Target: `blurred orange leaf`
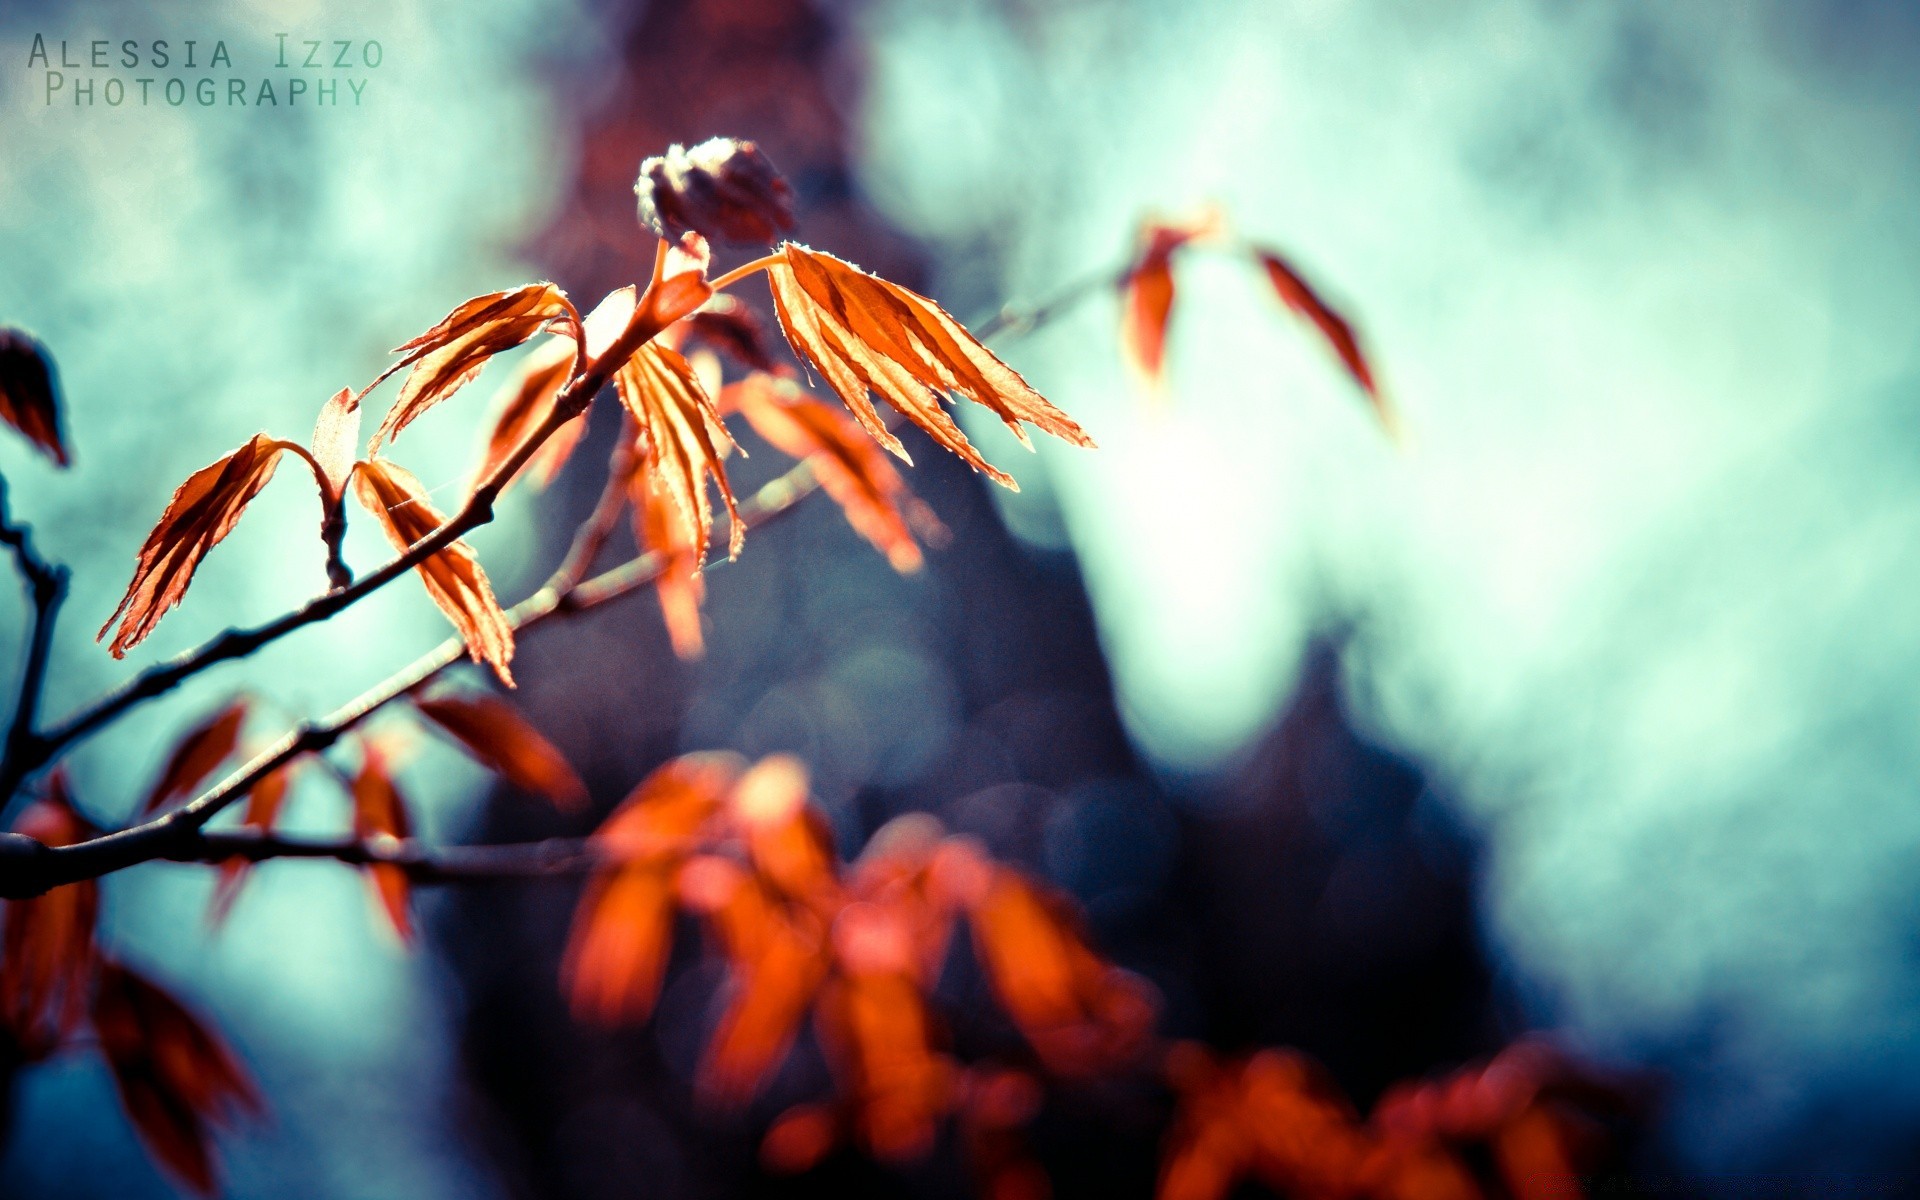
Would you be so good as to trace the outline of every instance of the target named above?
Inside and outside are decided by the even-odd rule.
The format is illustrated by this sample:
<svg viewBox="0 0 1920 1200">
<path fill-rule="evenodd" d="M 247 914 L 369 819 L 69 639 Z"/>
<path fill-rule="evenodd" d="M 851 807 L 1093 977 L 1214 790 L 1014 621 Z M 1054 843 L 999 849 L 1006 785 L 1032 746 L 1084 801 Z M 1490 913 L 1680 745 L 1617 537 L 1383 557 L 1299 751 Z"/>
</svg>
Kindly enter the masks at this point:
<svg viewBox="0 0 1920 1200">
<path fill-rule="evenodd" d="M 586 785 L 558 749 L 527 722 L 514 707 L 497 697 L 485 695 L 447 696 L 415 699 L 415 708 L 458 741 L 481 762 L 524 791 L 541 795 L 561 809 L 581 809 L 587 801 Z"/>
<path fill-rule="evenodd" d="M 375 453 L 413 421 L 476 376 L 491 356 L 521 344 L 550 327 L 577 328 L 578 315 L 561 291 L 551 283 L 538 283 L 476 297 L 464 302 L 433 328 L 393 351 L 403 356 L 387 373 L 412 366 L 398 396 L 372 437 L 369 453 Z"/>
<path fill-rule="evenodd" d="M 1211 210 L 1187 222 L 1148 221 L 1141 230 L 1139 255 L 1123 280 L 1121 345 L 1132 368 L 1149 387 L 1158 390 L 1164 383 L 1163 371 L 1166 336 L 1176 294 L 1172 263 L 1174 253 L 1193 241 L 1217 237 L 1225 228 L 1219 213 Z"/>
<path fill-rule="evenodd" d="M 373 741 L 362 739 L 362 764 L 352 783 L 355 837 L 363 841 L 385 838 L 404 840 L 410 836 L 411 826 L 406 802 L 392 779 L 385 754 Z M 411 940 L 413 932 L 410 911 L 410 882 L 404 869 L 396 864 L 378 863 L 365 867 L 376 896 L 403 943 Z"/>
<path fill-rule="evenodd" d="M 963 460 L 1005 486 L 1018 490 L 1011 477 L 986 463 L 939 402 L 946 392 L 964 396 L 992 410 L 1023 444 L 1031 445 L 1022 421 L 1078 446 L 1093 447 L 1093 442 L 1073 420 L 1050 404 L 933 301 L 864 272 L 840 259 L 786 242 L 779 261 L 768 270 L 777 315 L 787 340 L 825 379 L 876 441 L 909 462 L 904 446 L 883 424 L 867 395 L 873 392 Z"/>
<path fill-rule="evenodd" d="M 714 932 L 731 969 L 728 1003 L 702 1061 L 699 1078 L 702 1095 L 721 1106 L 739 1106 L 751 1099 L 786 1054 L 827 970 L 825 939 L 815 915 L 786 906 L 755 877 L 720 858 L 706 858 L 687 868 L 700 874 L 686 889 Z"/>
<path fill-rule="evenodd" d="M 206 1026 L 157 985 L 120 964 L 106 963 L 101 968 L 92 1015 L 102 1049 L 130 1120 L 153 1156 L 197 1193 L 209 1196 L 217 1189 L 211 1128 L 229 1123 L 238 1114 L 258 1114 L 263 1107 L 254 1084 L 228 1048 Z"/>
<path fill-rule="evenodd" d="M 0 1011 L 24 1051 L 33 1057 L 49 1052 L 83 1020 L 99 954 L 94 940 L 99 911 L 99 885 L 94 879 L 57 887 L 37 898 L 12 901 L 6 905 L 4 939 L 0 944 Z M 64 770 L 57 767 L 47 778 L 44 796 L 25 810 L 16 821 L 13 830 L 51 846 L 72 845 L 95 835 L 97 831 L 73 807 Z"/>
<path fill-rule="evenodd" d="M 761 372 L 728 387 L 720 400 L 722 409 L 740 411 L 758 434 L 782 453 L 809 462 L 822 488 L 840 506 L 853 529 L 887 556 L 895 570 L 911 573 L 923 565 L 922 553 L 912 534 L 915 525 L 932 538 L 946 533 L 932 513 L 910 490 L 883 451 L 841 412 L 800 392 L 792 383 Z"/>
<path fill-rule="evenodd" d="M 1138 1051 L 1151 1030 L 1155 1004 L 1143 983 L 1100 959 L 1086 944 L 1066 903 L 1045 894 L 1014 870 L 998 866 L 983 894 L 970 910 L 976 950 L 1003 1008 L 1051 1069 L 1070 1075 L 1111 1068 Z"/>
<path fill-rule="evenodd" d="M 181 601 L 203 557 L 230 532 L 250 501 L 266 486 L 287 444 L 261 433 L 221 459 L 195 473 L 177 489 L 162 516 L 139 551 L 135 574 L 124 596 L 95 639 L 104 639 L 117 620 L 121 623 L 108 648 L 117 659 L 145 638 L 165 613 Z"/>
<path fill-rule="evenodd" d="M 576 355 L 573 344 L 557 337 L 534 348 L 516 367 L 514 372 L 502 386 L 496 400 L 485 451 L 473 478 L 478 481 L 487 479 L 550 417 L 563 387 L 570 380 Z M 584 413 L 551 434 L 513 479 L 528 475 L 540 489 L 548 486 L 584 435 L 587 424 Z"/>
<path fill-rule="evenodd" d="M 590 842 L 613 862 L 590 877 L 577 908 L 562 965 L 562 982 L 576 1016 L 604 1024 L 644 1020 L 656 999 L 668 949 L 675 892 L 674 869 L 695 847 L 698 833 L 720 806 L 739 773 L 738 763 L 726 755 L 687 755 L 664 764 L 640 783 L 595 832 Z"/>
<path fill-rule="evenodd" d="M 430 596 L 464 638 L 474 662 L 486 661 L 509 687 L 514 685 L 509 665 L 514 649 L 513 630 L 475 556 L 465 542 L 456 542 L 428 557 L 417 568 Z M 384 459 L 362 461 L 353 475 L 355 493 L 361 504 L 378 519 L 394 546 L 403 552 L 445 524 L 445 517 L 432 507 L 420 482 L 406 470 Z"/>
<path fill-rule="evenodd" d="M 660 565 L 653 582 L 673 649 L 682 660 L 698 659 L 704 650 L 700 611 L 705 595 L 701 558 L 658 474 L 639 466 L 628 479 L 628 494 L 633 513 L 635 541 L 639 548 L 660 556 Z"/>
<path fill-rule="evenodd" d="M 42 345 L 23 330 L 0 326 L 0 421 L 14 428 L 29 442 L 63 468 L 71 463 L 62 435 L 60 407 L 52 360 Z"/>
<path fill-rule="evenodd" d="M 1321 296 L 1285 258 L 1272 250 L 1257 250 L 1256 254 L 1275 291 L 1288 308 L 1312 325 L 1333 349 L 1346 369 L 1367 396 L 1383 428 L 1391 436 L 1397 438 L 1401 432 L 1398 415 L 1378 386 L 1374 374 L 1351 323 Z"/>
<path fill-rule="evenodd" d="M 266 832 L 271 831 L 289 790 L 300 761 L 297 757 L 265 775 L 248 791 L 242 819 L 243 827 Z M 209 924 L 217 927 L 224 922 L 244 883 L 251 865 L 247 860 L 235 858 L 222 862 L 219 867 L 215 888 L 208 915 Z"/>
<path fill-rule="evenodd" d="M 193 729 L 178 743 L 156 779 L 140 810 L 143 814 L 154 812 L 167 804 L 191 795 L 206 778 L 230 758 L 238 747 L 241 729 L 251 705 L 244 696 L 232 701 Z"/>
</svg>

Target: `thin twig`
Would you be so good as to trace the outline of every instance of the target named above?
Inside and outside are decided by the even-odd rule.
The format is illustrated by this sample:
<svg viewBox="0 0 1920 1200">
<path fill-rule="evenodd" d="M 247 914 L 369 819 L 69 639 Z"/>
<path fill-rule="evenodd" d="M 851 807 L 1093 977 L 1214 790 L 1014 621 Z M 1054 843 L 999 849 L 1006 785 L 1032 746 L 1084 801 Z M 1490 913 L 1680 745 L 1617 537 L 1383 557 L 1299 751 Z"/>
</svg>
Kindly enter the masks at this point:
<svg viewBox="0 0 1920 1200">
<path fill-rule="evenodd" d="M 573 876 L 592 871 L 605 857 L 586 838 L 556 838 L 527 843 L 434 847 L 415 839 L 297 838 L 255 830 L 231 831 L 201 831 L 196 838 L 169 857 L 174 862 L 218 863 L 237 859 L 252 862 L 291 858 L 331 860 L 352 865 L 388 865 L 400 867 L 414 883 Z"/>
<path fill-rule="evenodd" d="M 44 561 L 33 547 L 30 527 L 12 522 L 7 506 L 6 480 L 0 477 L 0 540 L 11 552 L 15 566 L 24 583 L 32 609 L 25 661 L 22 670 L 14 709 L 0 754 L 0 809 L 4 809 L 20 785 L 43 758 L 44 737 L 36 729 L 58 611 L 65 596 L 69 576 L 65 566 Z"/>
</svg>

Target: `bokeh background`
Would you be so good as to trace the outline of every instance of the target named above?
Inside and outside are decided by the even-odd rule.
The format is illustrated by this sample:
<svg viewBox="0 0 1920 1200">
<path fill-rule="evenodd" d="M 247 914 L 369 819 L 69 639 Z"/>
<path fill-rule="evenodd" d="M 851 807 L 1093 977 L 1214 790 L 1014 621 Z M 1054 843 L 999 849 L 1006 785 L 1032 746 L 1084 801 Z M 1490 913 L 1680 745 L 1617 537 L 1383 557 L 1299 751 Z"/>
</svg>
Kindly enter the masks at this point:
<svg viewBox="0 0 1920 1200">
<path fill-rule="evenodd" d="M 1026 454 L 978 422 L 968 429 L 1025 489 L 1001 495 L 923 443 L 910 480 L 955 533 L 920 575 L 898 578 L 823 505 L 751 537 L 745 559 L 712 574 L 707 659 L 677 663 L 646 598 L 526 640 L 518 699 L 585 772 L 603 809 L 667 754 L 715 747 L 801 753 L 848 850 L 894 813 L 927 809 L 1072 890 L 1109 951 L 1161 988 L 1169 1033 L 1309 1049 L 1364 1103 L 1391 1079 L 1443 1069 L 1538 1027 L 1599 1060 L 1654 1069 L 1667 1082 L 1628 1164 L 1642 1181 L 1705 1190 L 1780 1177 L 1885 1190 L 1920 1173 L 1920 980 L 1914 936 L 1920 844 L 1920 438 L 1911 414 L 1920 396 L 1920 13 L 1898 2 L 1762 0 L 1748 5 L 1388 0 L 961 0 L 60 4 L 13 0 L 0 8 L 0 318 L 35 330 L 59 359 L 78 462 L 67 476 L 0 444 L 13 505 L 77 574 L 48 703 L 61 713 L 140 665 L 297 602 L 324 584 L 305 490 L 282 480 L 203 569 L 192 600 L 123 665 L 92 644 L 146 529 L 176 482 L 260 428 L 299 437 L 320 402 L 467 295 L 542 276 L 589 300 L 645 270 L 629 187 L 641 156 L 717 133 L 757 138 L 798 188 L 802 237 L 979 317 L 1123 262 L 1141 217 L 1219 203 L 1244 233 L 1283 246 L 1358 317 L 1413 436 L 1408 453 L 1390 450 L 1337 370 L 1240 264 L 1197 255 L 1182 264 L 1168 398 L 1154 403 L 1122 371 L 1110 296 L 1000 350 L 1103 445 Z M 360 880 L 335 867 L 284 863 L 260 871 L 221 937 L 202 933 L 206 871 L 148 866 L 108 885 L 109 937 L 218 1017 L 263 1080 L 274 1119 L 225 1145 L 233 1196 L 697 1196 L 787 1190 L 751 1165 L 758 1124 L 822 1080 L 803 1051 L 752 1115 L 717 1123 L 689 1107 L 687 1075 L 712 1008 L 712 970 L 685 953 L 653 1026 L 611 1037 L 571 1026 L 552 987 L 572 892 L 552 883 L 427 896 L 423 946 L 406 955 L 380 930 Z M 126 813 L 178 732 L 240 685 L 289 718 L 332 707 L 443 635 L 418 589 L 399 587 L 88 742 L 72 762 L 80 802 L 105 819 Z M 381 42 L 358 109 L 49 106 L 31 40 L 226 40 L 238 78 L 269 76 L 277 35 Z M 81 1053 L 13 1079 L 0 1192 L 33 1197 L 164 1196 L 93 1057 Z M 1125 1093 L 1060 1102 L 1039 1137 L 1061 1195 L 1147 1194 L 1164 1099 Z M 433 837 L 495 840 L 581 831 L 505 796 L 459 755 L 422 738 L 404 777 Z M 600 419 L 577 469 L 473 538 L 503 594 L 520 595 L 551 567 L 613 424 Z M 478 434 L 472 402 L 423 421 L 400 457 L 432 486 L 459 488 Z M 833 1162 L 814 1184 L 850 1194 L 956 1195 L 956 1172 Z M 338 829 L 342 805 L 321 786 L 294 798 L 295 828 Z M 19 599 L 0 588 L 0 637 L 18 654 Z M 385 549 L 362 528 L 348 552 L 368 564 Z"/>
</svg>

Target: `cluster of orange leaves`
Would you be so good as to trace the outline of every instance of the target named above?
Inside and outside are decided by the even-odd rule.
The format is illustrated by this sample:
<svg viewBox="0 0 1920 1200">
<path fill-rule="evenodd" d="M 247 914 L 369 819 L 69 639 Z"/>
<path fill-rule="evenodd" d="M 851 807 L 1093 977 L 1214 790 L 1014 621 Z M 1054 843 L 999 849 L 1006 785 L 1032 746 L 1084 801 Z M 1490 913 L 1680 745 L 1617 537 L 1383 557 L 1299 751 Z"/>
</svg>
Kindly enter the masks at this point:
<svg viewBox="0 0 1920 1200">
<path fill-rule="evenodd" d="M 650 284 L 616 289 L 583 317 L 559 288 L 544 282 L 469 299 L 423 335 L 399 346 L 394 364 L 358 393 L 344 388 L 323 405 L 309 446 L 262 433 L 185 481 L 138 553 L 134 580 L 101 631 L 115 657 L 136 646 L 183 597 L 200 562 L 231 530 L 288 452 L 307 463 L 320 490 L 324 531 L 340 527 L 350 492 L 403 553 L 448 522 L 420 481 L 381 453 L 404 429 L 473 380 L 493 356 L 545 335 L 502 388 L 471 493 L 487 487 L 489 501 L 528 468 L 543 482 L 560 469 L 584 432 L 588 381 L 611 382 L 623 410 L 622 449 L 612 467 L 632 504 L 636 542 L 661 557 L 659 590 L 675 648 L 685 656 L 700 652 L 700 578 L 715 517 L 714 492 L 729 517 L 728 554 L 737 557 L 746 534 L 724 459 L 737 448 L 726 419 L 738 415 L 775 449 L 811 464 L 824 490 L 842 506 L 852 526 L 905 572 L 923 562 L 915 536 L 937 537 L 941 529 L 881 451 L 911 460 L 872 402 L 874 394 L 940 444 L 1006 487 L 1015 483 L 981 456 L 942 405 L 947 396 L 965 397 L 990 409 L 1027 445 L 1023 422 L 1083 447 L 1092 439 L 933 302 L 833 257 L 790 242 L 750 267 L 767 274 L 780 326 L 796 355 L 830 385 L 852 417 L 806 394 L 791 367 L 772 363 L 749 312 L 708 282 L 709 250 L 697 233 L 660 245 Z M 456 540 L 417 565 L 428 593 L 465 639 L 473 659 L 487 663 L 511 687 L 512 627 L 472 549 Z M 360 456 L 360 403 L 372 388 L 404 369 L 407 378 Z M 746 362 L 748 374 L 726 385 L 716 347 Z"/>
<path fill-rule="evenodd" d="M 1382 1200 L 1469 1200 L 1505 1194 L 1520 1200 L 1558 1200 L 1582 1194 L 1581 1171 L 1605 1146 L 1598 1117 L 1621 1111 L 1630 1091 L 1539 1041 L 1527 1040 L 1440 1080 L 1402 1083 L 1385 1094 L 1364 1122 L 1322 1068 L 1299 1052 L 1270 1048 L 1227 1062 L 1194 1042 L 1177 1043 L 1165 1054 L 1164 1073 L 1180 1100 L 1163 1159 L 1158 1200 L 1221 1200 L 1245 1179 L 1257 1180 L 1279 1195 L 1326 1197 L 1376 1197 Z"/>
<path fill-rule="evenodd" d="M 841 863 L 824 816 L 809 800 L 806 770 L 790 756 L 773 756 L 749 767 L 731 755 L 685 756 L 660 768 L 619 805 L 592 837 L 603 862 L 580 901 L 563 966 L 563 984 L 580 1019 L 606 1024 L 645 1019 L 659 994 L 678 913 L 697 917 L 728 970 L 726 1005 L 699 1066 L 698 1093 L 715 1106 L 735 1108 L 754 1098 L 779 1067 L 809 1018 L 838 1085 L 834 1100 L 794 1108 L 773 1125 L 764 1144 L 767 1164 L 785 1170 L 804 1169 L 843 1139 L 888 1161 L 916 1157 L 931 1149 L 940 1121 L 952 1116 L 974 1135 L 1009 1127 L 1035 1106 L 1039 1086 L 1029 1074 L 1007 1068 L 966 1069 L 943 1050 L 932 996 L 962 920 L 997 1001 L 1049 1072 L 1076 1078 L 1129 1068 L 1149 1044 L 1156 1005 L 1146 984 L 1096 955 L 1068 905 L 967 838 L 948 835 L 923 813 L 900 818 L 877 832 L 856 861 Z"/>
</svg>

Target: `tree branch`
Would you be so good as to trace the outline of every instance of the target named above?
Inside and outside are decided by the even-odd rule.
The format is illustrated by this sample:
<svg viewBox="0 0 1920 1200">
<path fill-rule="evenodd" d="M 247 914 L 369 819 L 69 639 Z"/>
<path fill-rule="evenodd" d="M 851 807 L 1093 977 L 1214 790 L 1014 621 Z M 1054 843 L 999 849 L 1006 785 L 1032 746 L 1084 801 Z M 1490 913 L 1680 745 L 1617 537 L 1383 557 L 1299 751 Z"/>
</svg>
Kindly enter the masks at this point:
<svg viewBox="0 0 1920 1200">
<path fill-rule="evenodd" d="M 436 529 L 378 569 L 345 586 L 338 587 L 273 620 L 251 628 L 226 631 L 200 647 L 147 669 L 41 735 L 25 769 L 32 771 L 65 746 L 103 726 L 133 706 L 164 693 L 218 663 L 243 658 L 301 628 L 328 619 L 408 572 L 474 529 L 493 520 L 495 502 L 513 478 L 555 431 L 580 415 L 626 360 L 659 331 L 652 327 L 647 306 L 642 304 L 620 337 L 562 389 L 548 418 L 475 488 L 463 506 Z"/>
<path fill-rule="evenodd" d="M 17 835 L 0 835 L 0 899 L 31 898 L 59 885 L 96 877 L 158 858 L 199 861 L 206 823 L 274 771 L 301 755 L 324 750 L 386 705 L 418 689 L 466 656 L 465 641 L 456 635 L 394 675 L 318 721 L 302 723 L 193 801 L 147 822 L 69 846 L 51 847 Z M 657 578 L 664 565 L 657 555 L 645 554 L 564 590 L 552 581 L 507 611 L 509 622 L 517 633 L 551 617 L 585 611 L 627 595 Z M 803 461 L 766 485 L 739 508 L 742 521 L 749 527 L 761 526 L 786 513 L 817 488 L 811 468 Z"/>
<path fill-rule="evenodd" d="M 0 477 L 0 542 L 10 550 L 17 571 L 26 587 L 32 609 L 25 661 L 22 670 L 14 709 L 0 754 L 0 810 L 4 808 L 29 773 L 45 759 L 45 738 L 36 728 L 58 612 L 66 593 L 68 574 L 66 567 L 43 560 L 32 545 L 30 527 L 12 522 L 7 506 L 6 481 Z"/>
<path fill-rule="evenodd" d="M 193 843 L 171 856 L 172 861 L 214 864 L 235 859 L 257 863 L 277 859 L 323 859 L 357 866 L 386 865 L 401 867 L 414 883 L 460 882 L 493 879 L 568 877 L 588 873 L 604 861 L 604 857 L 587 838 L 555 838 L 538 842 L 488 845 L 433 847 L 418 840 L 333 838 L 302 839 L 255 830 L 201 831 Z"/>
</svg>

